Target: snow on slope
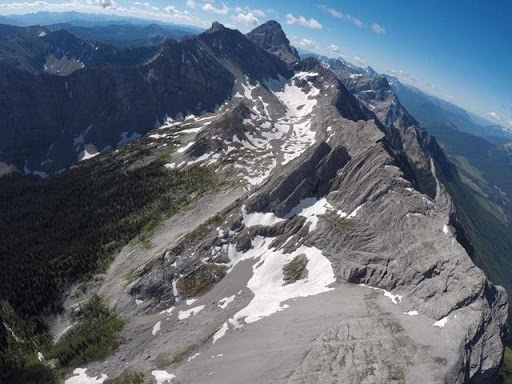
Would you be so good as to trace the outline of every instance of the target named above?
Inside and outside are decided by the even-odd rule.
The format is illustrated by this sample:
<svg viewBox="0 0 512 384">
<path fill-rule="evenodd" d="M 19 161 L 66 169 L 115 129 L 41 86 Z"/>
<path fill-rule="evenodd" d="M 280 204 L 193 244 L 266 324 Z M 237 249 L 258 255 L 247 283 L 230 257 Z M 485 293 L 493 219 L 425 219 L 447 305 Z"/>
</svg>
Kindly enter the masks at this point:
<svg viewBox="0 0 512 384">
<path fill-rule="evenodd" d="M 177 151 L 176 157 L 165 168 L 174 169 L 199 164 L 211 165 L 215 164 L 223 169 L 236 167 L 241 179 L 248 187 L 254 187 L 265 181 L 276 166 L 286 164 L 299 156 L 315 142 L 316 133 L 312 128 L 311 121 L 320 91 L 314 84 L 319 74 L 312 72 L 300 72 L 288 80 L 283 78 L 251 83 L 248 78 L 237 80 L 235 87 L 237 91 L 231 100 L 223 104 L 214 114 L 202 116 L 178 116 L 176 120 L 169 118 L 158 129 L 158 133 L 152 132 L 147 136 L 156 140 L 178 139 L 183 143 Z M 234 135 L 229 139 L 214 136 L 211 140 L 218 140 L 221 148 L 194 158 L 187 155 L 202 132 L 207 132 L 210 126 L 225 117 L 241 101 L 249 107 L 250 116 L 243 119 L 245 130 L 245 138 Z"/>
</svg>

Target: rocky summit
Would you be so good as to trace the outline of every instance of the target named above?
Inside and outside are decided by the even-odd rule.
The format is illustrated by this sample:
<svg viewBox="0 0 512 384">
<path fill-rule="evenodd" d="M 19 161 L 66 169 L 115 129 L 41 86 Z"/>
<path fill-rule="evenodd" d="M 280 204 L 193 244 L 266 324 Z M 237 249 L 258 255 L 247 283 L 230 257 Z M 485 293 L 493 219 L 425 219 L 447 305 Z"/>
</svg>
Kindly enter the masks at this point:
<svg viewBox="0 0 512 384">
<path fill-rule="evenodd" d="M 81 366 L 65 377 L 65 384 L 101 382 L 121 376 L 128 370 L 142 372 L 151 382 L 202 383 L 366 383 L 492 383 L 502 362 L 508 305 L 506 290 L 491 283 L 467 254 L 467 235 L 457 223 L 457 212 L 444 182 L 453 170 L 441 147 L 401 105 L 386 80 L 372 71 L 354 70 L 338 61 L 337 66 L 310 58 L 301 61 L 277 22 L 271 21 L 245 35 L 216 23 L 201 35 L 178 42 L 169 41 L 145 61 L 132 67 L 79 69 L 66 76 L 51 79 L 56 93 L 45 101 L 50 114 L 61 101 L 84 116 L 61 133 L 47 140 L 68 148 L 67 162 L 82 151 L 133 140 L 127 147 L 142 156 L 129 167 L 137 168 L 165 153 L 164 169 L 169 172 L 184 172 L 198 166 L 210 169 L 223 181 L 214 190 L 200 195 L 188 209 L 177 212 L 153 232 L 150 246 L 132 241 L 114 255 L 112 264 L 79 295 L 77 285 L 67 294 L 63 314 L 52 319 L 52 332 L 62 338 L 75 323 L 68 315 L 95 293 L 104 298 L 106 305 L 126 320 L 122 344 L 105 360 Z M 2 82 L 16 81 L 46 83 L 49 77 L 13 71 Z M 106 150 L 91 161 L 100 161 L 103 156 L 121 157 L 121 153 Z M 6 163 L 19 165 L 20 153 L 13 154 Z M 90 111 L 77 111 L 89 104 Z M 41 153 L 37 161 L 52 153 Z M 13 94 L 6 102 L 22 96 Z M 89 102 L 94 93 L 99 99 Z"/>
</svg>

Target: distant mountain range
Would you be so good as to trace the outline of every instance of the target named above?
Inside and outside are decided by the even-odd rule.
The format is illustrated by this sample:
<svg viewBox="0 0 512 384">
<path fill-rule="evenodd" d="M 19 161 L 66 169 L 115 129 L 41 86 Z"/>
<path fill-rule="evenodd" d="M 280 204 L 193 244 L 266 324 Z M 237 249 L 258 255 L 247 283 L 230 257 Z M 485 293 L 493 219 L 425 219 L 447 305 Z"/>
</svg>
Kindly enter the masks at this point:
<svg viewBox="0 0 512 384">
<path fill-rule="evenodd" d="M 68 12 L 54 12 L 40 11 L 42 12 L 4 16 L 0 16 L 0 23 L 9 24 L 19 26 L 27 26 L 40 25 L 45 26 L 53 24 L 67 24 L 80 27 L 108 26 L 114 24 L 130 24 L 142 26 L 155 23 L 155 21 L 139 18 L 112 15 L 90 14 L 72 11 Z M 198 34 L 205 30 L 203 29 L 191 26 L 161 22 L 157 23 L 164 28 L 173 28 L 182 30 L 192 34 Z"/>
</svg>

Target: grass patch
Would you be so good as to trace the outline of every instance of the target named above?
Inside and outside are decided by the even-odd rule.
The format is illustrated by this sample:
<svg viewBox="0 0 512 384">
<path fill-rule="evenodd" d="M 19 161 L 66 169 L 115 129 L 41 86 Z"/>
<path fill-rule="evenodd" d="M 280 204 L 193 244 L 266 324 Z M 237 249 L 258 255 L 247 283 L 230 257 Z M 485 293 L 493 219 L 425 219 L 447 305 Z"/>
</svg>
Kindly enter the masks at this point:
<svg viewBox="0 0 512 384">
<path fill-rule="evenodd" d="M 122 374 L 122 375 L 118 377 L 113 379 L 109 379 L 104 382 L 104 384 L 144 384 L 144 374 L 141 372 L 127 372 Z"/>
<path fill-rule="evenodd" d="M 195 344 L 191 344 L 183 348 L 174 355 L 172 359 L 172 363 L 177 364 L 183 362 L 186 357 L 190 355 L 193 351 L 197 349 L 199 347 Z"/>
<path fill-rule="evenodd" d="M 510 347 L 506 347 L 505 352 L 503 365 L 500 370 L 498 377 L 498 382 L 504 384 L 512 384 L 512 350 Z"/>
<path fill-rule="evenodd" d="M 171 365 L 172 362 L 168 353 L 164 352 L 163 352 L 159 354 L 154 361 L 155 366 L 159 369 L 161 370 L 166 368 Z"/>
<path fill-rule="evenodd" d="M 94 295 L 86 304 L 82 306 L 80 312 L 74 320 L 78 322 L 67 334 L 63 336 L 50 352 L 47 357 L 49 359 L 56 359 L 61 368 L 72 368 L 80 366 L 96 360 L 103 360 L 114 352 L 118 347 L 121 340 L 121 332 L 125 322 L 108 309 L 99 296 Z"/>
<path fill-rule="evenodd" d="M 187 275 L 178 280 L 177 285 L 177 289 L 180 295 L 186 298 L 191 297 L 199 296 L 210 290 L 212 286 L 223 278 L 226 272 L 227 267 L 222 265 L 212 264 L 204 264 Z"/>
<path fill-rule="evenodd" d="M 283 266 L 283 277 L 285 285 L 294 283 L 298 280 L 305 279 L 308 275 L 308 271 L 306 267 L 308 262 L 308 260 L 305 254 L 298 255 L 292 260 Z"/>
</svg>

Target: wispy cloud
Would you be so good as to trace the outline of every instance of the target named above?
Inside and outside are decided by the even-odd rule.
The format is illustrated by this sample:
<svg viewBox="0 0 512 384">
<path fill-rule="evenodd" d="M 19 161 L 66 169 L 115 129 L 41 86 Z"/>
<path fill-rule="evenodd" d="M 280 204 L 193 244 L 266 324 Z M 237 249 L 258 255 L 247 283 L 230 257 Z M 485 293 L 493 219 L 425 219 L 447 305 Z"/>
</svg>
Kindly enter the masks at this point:
<svg viewBox="0 0 512 384">
<path fill-rule="evenodd" d="M 376 23 L 373 23 L 371 27 L 374 32 L 379 35 L 385 34 L 385 29 L 380 25 Z"/>
<path fill-rule="evenodd" d="M 308 28 L 321 30 L 323 28 L 322 24 L 317 21 L 317 20 L 313 18 L 307 19 L 306 17 L 302 16 L 296 17 L 292 14 L 287 14 L 286 17 L 286 23 L 290 25 L 294 25 L 294 24 L 303 26 Z"/>
<path fill-rule="evenodd" d="M 380 25 L 381 24 L 374 23 L 370 25 L 364 22 L 358 18 L 354 17 L 349 14 L 346 14 L 336 9 L 328 7 L 325 5 L 320 5 L 320 8 L 334 17 L 341 20 L 352 23 L 354 25 L 359 28 L 370 28 L 375 33 L 379 35 L 385 34 L 385 28 Z"/>
<path fill-rule="evenodd" d="M 246 6 L 244 7 L 237 6 L 234 10 L 235 12 L 240 13 L 251 13 L 255 16 L 261 18 L 259 17 L 264 17 L 267 15 L 266 14 L 263 10 L 259 9 L 252 9 Z"/>
<path fill-rule="evenodd" d="M 260 21 L 253 12 L 243 13 L 245 12 L 241 12 L 236 15 L 232 16 L 233 21 L 240 24 L 250 25 L 255 26 L 260 24 Z"/>
<path fill-rule="evenodd" d="M 221 7 L 216 6 L 214 2 L 213 1 L 211 2 L 207 2 L 203 4 L 202 3 L 201 9 L 206 12 L 218 14 L 223 15 L 227 15 L 225 14 L 229 13 L 230 9 L 227 5 L 223 3 Z"/>
<path fill-rule="evenodd" d="M 363 66 L 367 66 L 367 61 L 364 59 L 358 56 L 354 56 L 354 61 L 359 65 Z"/>
<path fill-rule="evenodd" d="M 335 53 L 339 54 L 340 52 L 339 47 L 336 45 L 332 44 L 328 46 L 329 50 L 333 53 Z"/>
<path fill-rule="evenodd" d="M 313 40 L 306 38 L 300 38 L 296 36 L 291 36 L 290 39 L 292 45 L 300 47 L 309 50 L 315 49 L 319 49 L 319 45 Z"/>
<path fill-rule="evenodd" d="M 191 24 L 199 26 L 205 26 L 210 25 L 205 20 L 193 15 L 186 10 L 181 10 L 173 6 L 167 6 L 164 13 L 162 11 L 148 2 L 135 2 L 128 6 L 123 6 L 113 0 L 69 0 L 62 2 L 51 2 L 45 1 L 0 3 L 0 14 L 15 14 L 42 11 L 57 12 L 74 11 L 87 13 L 135 17 L 168 22 L 177 22 Z"/>
<path fill-rule="evenodd" d="M 502 122 L 503 119 L 501 117 L 497 112 L 493 111 L 492 111 L 488 113 L 489 118 L 490 117 L 494 120 L 500 122 Z"/>
</svg>

